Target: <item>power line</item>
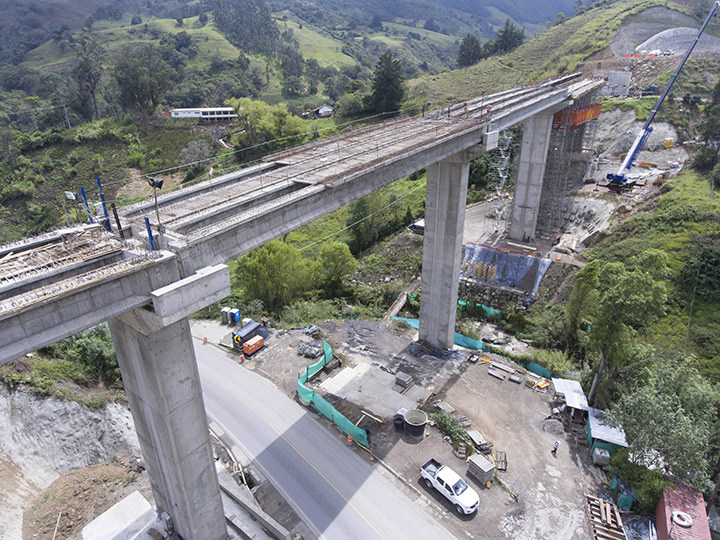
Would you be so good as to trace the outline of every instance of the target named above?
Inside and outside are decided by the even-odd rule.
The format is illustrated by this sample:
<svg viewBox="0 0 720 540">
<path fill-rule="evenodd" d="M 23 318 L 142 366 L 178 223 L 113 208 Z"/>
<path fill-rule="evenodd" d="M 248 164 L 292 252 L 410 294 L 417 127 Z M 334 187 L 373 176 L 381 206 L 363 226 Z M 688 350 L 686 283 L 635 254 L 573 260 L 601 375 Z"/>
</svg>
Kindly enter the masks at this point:
<svg viewBox="0 0 720 540">
<path fill-rule="evenodd" d="M 8 116 L 15 115 L 26 114 L 31 112 L 35 112 L 60 108 L 64 108 L 66 106 L 64 105 L 59 105 L 55 106 L 38 108 L 34 109 L 29 109 L 13 112 L 1 113 Z"/>
<path fill-rule="evenodd" d="M 402 201 L 402 200 L 421 188 L 425 187 L 427 182 L 423 182 L 421 185 L 407 193 L 401 197 L 376 211 L 361 219 L 327 236 L 308 245 L 298 249 L 298 251 L 302 251 L 319 243 L 323 242 L 328 239 L 339 234 L 344 231 L 349 229 L 358 224 L 378 214 L 384 210 Z"/>
</svg>

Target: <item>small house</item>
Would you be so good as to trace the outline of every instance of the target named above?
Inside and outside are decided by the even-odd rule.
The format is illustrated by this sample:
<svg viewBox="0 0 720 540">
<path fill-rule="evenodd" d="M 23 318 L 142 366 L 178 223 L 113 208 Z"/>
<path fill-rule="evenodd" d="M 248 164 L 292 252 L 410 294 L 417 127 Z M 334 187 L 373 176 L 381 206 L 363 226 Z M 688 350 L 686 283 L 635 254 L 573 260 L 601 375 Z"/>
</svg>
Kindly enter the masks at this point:
<svg viewBox="0 0 720 540">
<path fill-rule="evenodd" d="M 320 118 L 324 118 L 333 116 L 334 110 L 332 107 L 326 104 L 324 104 L 319 107 L 311 111 L 313 117 Z"/>
<path fill-rule="evenodd" d="M 555 392 L 555 401 L 560 404 L 563 409 L 569 416 L 571 422 L 584 424 L 586 420 L 586 412 L 589 408 L 587 400 L 579 381 L 557 378 L 552 379 Z"/>
<path fill-rule="evenodd" d="M 587 432 L 588 436 L 588 444 L 590 445 L 591 455 L 594 455 L 596 449 L 604 449 L 611 455 L 620 448 L 627 448 L 628 446 L 624 431 L 621 426 L 613 427 L 604 422 L 604 412 L 600 410 L 592 408 L 588 408 Z"/>
<path fill-rule="evenodd" d="M 711 535 L 703 497 L 701 493 L 684 484 L 679 483 L 672 487 L 666 488 L 656 507 L 656 524 L 658 540 L 711 540 Z"/>
</svg>

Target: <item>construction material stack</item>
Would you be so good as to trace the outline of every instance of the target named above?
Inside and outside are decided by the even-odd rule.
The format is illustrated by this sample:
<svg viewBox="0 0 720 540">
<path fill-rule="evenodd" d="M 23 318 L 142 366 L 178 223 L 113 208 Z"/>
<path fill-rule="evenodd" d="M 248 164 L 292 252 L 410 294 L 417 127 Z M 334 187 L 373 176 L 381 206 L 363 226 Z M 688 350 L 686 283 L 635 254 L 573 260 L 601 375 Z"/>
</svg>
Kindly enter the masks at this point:
<svg viewBox="0 0 720 540">
<path fill-rule="evenodd" d="M 485 486 L 493 480 L 495 472 L 495 466 L 487 457 L 479 453 L 474 453 L 468 460 L 468 467 L 467 474 Z"/>
</svg>

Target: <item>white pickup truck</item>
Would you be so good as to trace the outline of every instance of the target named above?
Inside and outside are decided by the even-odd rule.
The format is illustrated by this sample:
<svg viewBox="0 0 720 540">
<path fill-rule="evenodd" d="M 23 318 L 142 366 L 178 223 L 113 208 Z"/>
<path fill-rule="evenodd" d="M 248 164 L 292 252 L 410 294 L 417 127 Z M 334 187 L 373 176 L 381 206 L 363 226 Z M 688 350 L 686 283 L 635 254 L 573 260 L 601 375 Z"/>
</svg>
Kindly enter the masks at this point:
<svg viewBox="0 0 720 540">
<path fill-rule="evenodd" d="M 454 505 L 457 512 L 462 515 L 471 513 L 477 510 L 479 503 L 479 498 L 477 493 L 456 473 L 453 470 L 434 459 L 429 459 L 421 468 L 421 474 L 429 488 L 435 488 L 447 498 Z"/>
</svg>

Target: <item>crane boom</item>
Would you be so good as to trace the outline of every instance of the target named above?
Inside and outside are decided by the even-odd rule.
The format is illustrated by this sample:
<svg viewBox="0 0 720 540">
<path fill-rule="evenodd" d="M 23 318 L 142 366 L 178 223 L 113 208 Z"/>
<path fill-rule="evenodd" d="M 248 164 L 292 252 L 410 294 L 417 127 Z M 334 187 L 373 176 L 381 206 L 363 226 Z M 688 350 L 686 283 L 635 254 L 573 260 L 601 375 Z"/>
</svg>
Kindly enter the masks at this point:
<svg viewBox="0 0 720 540">
<path fill-rule="evenodd" d="M 606 178 L 610 181 L 607 186 L 611 189 L 621 189 L 626 186 L 626 181 L 625 174 L 632 166 L 643 147 L 653 129 L 651 125 L 660 107 L 668 94 L 681 70 L 685 64 L 704 31 L 711 18 L 720 5 L 720 0 L 716 0 L 695 38 L 689 47 L 680 63 L 673 74 L 669 82 L 660 96 L 643 127 L 627 154 L 621 166 L 616 174 L 609 173 Z"/>
</svg>

